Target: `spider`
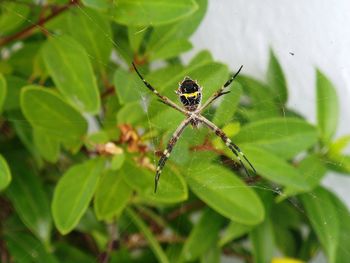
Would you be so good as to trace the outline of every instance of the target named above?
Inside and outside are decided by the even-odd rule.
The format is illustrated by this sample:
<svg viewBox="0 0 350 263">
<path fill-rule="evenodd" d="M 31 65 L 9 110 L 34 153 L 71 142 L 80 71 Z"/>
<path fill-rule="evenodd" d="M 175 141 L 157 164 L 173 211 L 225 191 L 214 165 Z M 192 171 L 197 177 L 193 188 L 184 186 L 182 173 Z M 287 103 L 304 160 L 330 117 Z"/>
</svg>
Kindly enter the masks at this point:
<svg viewBox="0 0 350 263">
<path fill-rule="evenodd" d="M 241 155 L 247 162 L 256 175 L 256 170 L 238 146 L 232 142 L 222 130 L 213 123 L 203 116 L 202 117 L 201 112 L 222 95 L 229 93 L 231 91 L 224 91 L 224 89 L 230 85 L 240 72 L 243 66 L 241 66 L 237 72 L 201 106 L 202 92 L 202 87 L 198 85 L 197 81 L 191 79 L 187 75 L 179 85 L 178 89 L 175 91 L 184 107 L 183 108 L 179 106 L 165 96 L 162 95 L 146 81 L 138 70 L 134 63 L 132 64 L 137 74 L 147 88 L 160 98 L 160 101 L 184 114 L 186 117 L 178 127 L 169 141 L 166 148 L 163 152 L 156 170 L 154 191 L 156 194 L 159 179 L 163 168 L 173 149 L 180 136 L 186 127 L 190 124 L 196 129 L 201 122 L 215 133 L 235 155 L 249 177 L 249 173 L 239 155 Z"/>
</svg>

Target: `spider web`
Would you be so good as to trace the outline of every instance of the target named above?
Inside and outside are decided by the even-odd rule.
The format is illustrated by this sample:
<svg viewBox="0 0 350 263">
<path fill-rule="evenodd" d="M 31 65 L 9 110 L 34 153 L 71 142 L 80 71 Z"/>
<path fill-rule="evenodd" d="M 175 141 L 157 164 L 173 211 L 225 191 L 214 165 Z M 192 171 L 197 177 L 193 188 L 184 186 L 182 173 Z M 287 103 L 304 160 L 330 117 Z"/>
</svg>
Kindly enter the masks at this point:
<svg viewBox="0 0 350 263">
<path fill-rule="evenodd" d="M 201 127 L 197 130 L 192 129 L 191 126 L 187 127 L 173 151 L 167 164 L 174 164 L 180 166 L 185 166 L 184 169 L 186 174 L 191 174 L 194 166 L 198 167 L 198 164 L 204 164 L 208 161 L 201 158 L 200 151 L 194 149 L 190 152 L 185 148 L 190 145 L 186 143 L 189 141 L 191 146 L 200 145 L 203 143 L 203 137 L 207 134 L 212 138 L 212 131 L 205 127 Z M 161 128 L 154 122 L 154 116 L 148 111 L 149 107 L 149 91 L 144 87 L 140 86 L 140 89 L 135 89 L 134 92 L 140 95 L 142 107 L 145 109 L 149 130 L 157 130 Z M 163 149 L 167 142 L 160 137 L 151 137 L 151 145 L 153 148 L 152 162 L 156 166 L 159 159 L 156 154 L 155 150 L 162 150 L 156 148 L 160 145 L 163 145 Z M 246 187 L 255 188 L 265 191 L 271 192 L 275 195 L 282 195 L 281 189 L 277 186 L 268 183 L 257 186 L 255 185 L 246 185 Z M 123 48 L 117 41 L 113 40 L 113 36 L 109 36 L 108 33 L 101 29 L 101 33 L 109 39 L 117 51 L 123 52 Z M 307 217 L 307 215 L 303 209 L 293 199 L 289 199 L 289 201 L 302 215 Z M 99 130 L 98 124 L 89 117 L 89 128 L 90 132 Z M 224 166 L 227 164 L 214 153 L 210 153 L 212 156 L 212 160 L 219 165 Z M 30 125 L 24 120 L 14 119 L 10 119 L 11 122 L 18 122 L 22 125 L 26 126 L 30 129 Z M 171 127 L 174 127 L 174 120 L 170 119 L 164 119 L 164 125 Z M 211 109 L 208 109 L 205 114 L 210 119 L 215 112 Z M 118 57 L 117 53 L 113 53 L 113 59 L 123 64 L 122 59 Z M 78 7 L 79 12 L 80 12 L 93 21 L 93 20 L 82 8 Z M 32 24 L 35 22 L 26 18 L 12 10 L 8 10 L 14 12 L 23 19 Z M 185 165 L 183 155 L 187 151 L 189 159 Z M 314 259 L 314 262 L 322 262 L 323 258 L 322 256 Z M 90 59 L 97 61 L 99 63 L 103 63 L 96 58 L 89 55 Z M 323 222 L 325 225 L 329 223 L 332 218 L 329 218 Z M 258 102 L 258 104 L 263 105 L 268 102 L 263 100 Z M 239 121 L 234 118 L 229 121 L 226 124 Z M 310 193 L 312 197 L 322 202 L 316 195 Z M 177 97 L 175 95 L 169 98 L 177 102 Z M 227 100 L 227 96 L 223 96 L 220 101 Z M 183 222 L 181 220 L 177 223 L 179 228 Z M 50 33 L 51 37 L 56 37 L 55 34 Z M 4 54 L 4 50 L 2 56 L 6 55 L 6 49 Z M 340 213 L 346 213 L 346 211 L 340 211 Z M 43 27 L 37 26 L 41 29 L 45 29 Z M 172 189 L 165 189 L 168 191 L 172 191 Z M 314 100 L 309 102 L 314 104 Z M 105 65 L 103 66 L 110 67 L 109 65 Z M 131 57 L 129 61 L 133 61 Z M 342 243 L 338 245 L 342 247 Z M 350 257 L 350 251 L 346 251 L 348 252 Z M 123 65 L 127 68 L 128 65 Z M 138 33 L 141 33 L 141 29 Z M 170 259 L 172 261 L 172 255 Z"/>
</svg>

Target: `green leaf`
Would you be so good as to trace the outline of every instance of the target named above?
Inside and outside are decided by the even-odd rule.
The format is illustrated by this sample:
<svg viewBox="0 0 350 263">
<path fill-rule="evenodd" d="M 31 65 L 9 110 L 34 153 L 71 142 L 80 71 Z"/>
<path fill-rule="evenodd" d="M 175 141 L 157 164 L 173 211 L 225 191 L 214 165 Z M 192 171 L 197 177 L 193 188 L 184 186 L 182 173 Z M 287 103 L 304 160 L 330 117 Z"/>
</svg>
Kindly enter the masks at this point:
<svg viewBox="0 0 350 263">
<path fill-rule="evenodd" d="M 4 110 L 11 110 L 18 109 L 20 106 L 20 91 L 23 86 L 27 85 L 27 81 L 23 79 L 15 76 L 9 75 L 7 77 L 6 75 L 7 89 L 7 94 L 4 106 Z"/>
<path fill-rule="evenodd" d="M 48 196 L 46 194 L 39 176 L 34 173 L 33 169 L 24 163 L 23 160 L 27 156 L 23 153 L 16 156 L 11 156 L 8 158 L 13 176 L 10 186 L 7 190 L 7 196 L 11 201 L 18 215 L 26 226 L 47 246 L 50 242 L 50 235 L 52 224 L 48 200 Z"/>
<path fill-rule="evenodd" d="M 193 57 L 190 62 L 188 66 L 189 67 L 193 67 L 198 66 L 202 64 L 205 64 L 213 62 L 213 58 L 210 52 L 211 51 L 206 50 L 202 50 Z"/>
<path fill-rule="evenodd" d="M 224 95 L 223 99 L 216 110 L 213 118 L 213 122 L 218 126 L 221 127 L 229 122 L 231 122 L 240 100 L 240 98 L 242 94 L 242 89 L 240 84 L 236 82 L 231 85 L 230 91 L 232 91 L 228 94 Z"/>
<path fill-rule="evenodd" d="M 30 123 L 35 129 L 45 133 L 52 138 L 62 141 L 72 141 L 81 140 L 83 135 L 87 132 L 87 122 L 81 115 L 81 114 L 72 107 L 63 101 L 54 91 L 46 89 L 42 87 L 32 85 L 24 87 L 21 93 L 21 106 L 23 113 Z"/>
<path fill-rule="evenodd" d="M 126 161 L 121 171 L 125 180 L 132 188 L 136 190 L 142 199 L 148 202 L 163 203 L 174 203 L 182 201 L 187 199 L 188 192 L 186 184 L 182 176 L 178 174 L 178 172 L 173 169 L 170 169 L 170 167 L 165 167 L 160 178 L 158 186 L 157 193 L 154 193 L 154 182 L 155 172 L 151 172 L 147 169 L 136 166 L 134 163 Z"/>
<path fill-rule="evenodd" d="M 149 53 L 149 59 L 150 61 L 160 59 L 167 59 L 178 56 L 179 55 L 184 52 L 189 51 L 192 47 L 192 46 L 191 42 L 186 39 L 181 39 L 170 43 L 155 50 Z"/>
<path fill-rule="evenodd" d="M 190 168 L 186 179 L 192 191 L 209 206 L 222 215 L 236 222 L 252 225 L 260 223 L 264 217 L 264 209 L 260 200 L 254 191 L 248 186 L 247 186 L 231 172 L 219 166 L 211 164 L 201 163 L 202 164 Z"/>
<path fill-rule="evenodd" d="M 56 227 L 63 234 L 67 234 L 76 226 L 88 207 L 89 204 L 94 194 L 98 184 L 100 176 L 104 168 L 104 161 L 101 159 L 93 159 L 81 164 L 79 164 L 72 167 L 65 173 L 58 183 L 55 189 L 52 204 L 52 212 Z"/>
<path fill-rule="evenodd" d="M 274 95 L 275 99 L 281 106 L 287 102 L 288 96 L 287 85 L 283 71 L 273 51 L 271 49 L 270 52 L 270 58 L 268 70 L 267 75 L 268 86 L 271 90 Z"/>
<path fill-rule="evenodd" d="M 243 151 L 255 168 L 258 174 L 272 181 L 285 186 L 289 186 L 299 190 L 308 190 L 308 186 L 302 174 L 298 170 L 281 158 L 268 152 L 268 151 L 252 146 L 247 146 L 249 147 L 244 147 Z"/>
<path fill-rule="evenodd" d="M 337 216 L 339 223 L 340 227 L 339 238 L 338 244 L 336 252 L 336 258 L 335 262 L 338 263 L 346 262 L 347 261 L 349 257 L 350 245 L 350 235 L 349 237 L 350 229 L 350 214 L 349 210 L 346 206 L 337 196 L 330 192 L 327 192 L 330 194 L 331 200 L 335 206 L 338 216 Z"/>
<path fill-rule="evenodd" d="M 122 166 L 124 164 L 125 158 L 125 154 L 123 153 L 115 155 L 114 155 L 111 161 L 111 170 L 119 170 Z"/>
<path fill-rule="evenodd" d="M 341 173 L 350 174 L 350 155 L 337 155 L 333 156 L 330 156 L 327 163 L 327 167 L 339 173 Z"/>
<path fill-rule="evenodd" d="M 272 259 L 274 250 L 274 235 L 272 227 L 272 225 L 269 219 L 265 219 L 264 222 L 253 229 L 250 234 L 250 238 L 252 242 L 253 246 L 253 252 L 254 262 L 259 263 L 270 263 Z"/>
<path fill-rule="evenodd" d="M 178 0 L 174 2 L 166 0 L 149 0 L 145 1 L 139 0 L 120 0 L 115 4 L 114 15 L 114 20 L 118 23 L 130 26 L 142 26 L 157 25 L 169 23 L 182 19 L 190 15 L 197 10 L 198 6 L 194 0 Z"/>
<path fill-rule="evenodd" d="M 221 237 L 219 242 L 219 246 L 222 247 L 224 246 L 231 241 L 244 235 L 248 233 L 252 228 L 252 226 L 250 226 L 232 221 L 231 221 L 224 231 L 222 236 Z"/>
<path fill-rule="evenodd" d="M 195 225 L 185 243 L 184 244 L 181 254 L 181 257 L 186 261 L 193 261 L 197 259 L 211 247 L 214 245 L 218 238 L 218 234 L 221 226 L 223 222 L 223 218 L 219 215 L 210 209 L 205 209 L 199 221 Z"/>
<path fill-rule="evenodd" d="M 220 263 L 221 261 L 221 252 L 220 248 L 214 245 L 214 246 L 211 247 L 206 253 L 202 254 L 200 259 L 200 263 Z"/>
<path fill-rule="evenodd" d="M 321 160 L 321 157 L 314 154 L 315 155 L 310 155 L 300 162 L 298 169 L 300 173 L 303 177 L 306 184 L 308 188 L 307 191 L 310 191 L 319 185 L 322 178 L 323 178 L 327 171 L 326 167 L 324 165 L 323 160 Z M 300 191 L 296 190 L 291 187 L 285 187 L 287 188 L 283 191 L 286 196 L 283 196 L 283 198 L 287 196 L 294 195 L 298 193 L 300 193 Z"/>
<path fill-rule="evenodd" d="M 164 83 L 168 82 L 170 78 L 171 79 L 175 77 L 173 76 L 178 76 L 179 79 L 175 80 L 174 79 L 174 83 L 178 85 L 178 82 L 183 79 L 183 75 L 186 71 L 185 67 L 180 64 L 176 64 L 170 65 L 170 64 L 165 67 L 152 71 L 147 73 L 146 78 L 149 83 L 151 83 L 153 87 L 157 89 L 159 91 L 163 91 L 164 89 Z M 171 85 L 171 87 L 169 86 L 169 90 L 171 88 L 173 97 L 175 97 L 174 94 L 175 87 Z M 143 89 L 147 89 L 142 82 L 139 82 L 139 88 L 140 90 L 143 84 Z M 147 93 L 148 94 L 152 95 L 149 90 Z"/>
<path fill-rule="evenodd" d="M 195 31 L 199 25 L 205 14 L 207 7 L 207 0 L 195 0 L 199 7 L 195 13 L 181 20 L 174 23 L 161 26 L 155 26 L 152 31 L 149 41 L 147 45 L 145 53 L 146 55 L 153 52 L 166 47 L 173 44 L 181 39 L 188 39 Z"/>
<path fill-rule="evenodd" d="M 0 113 L 2 112 L 3 106 L 6 98 L 7 92 L 7 86 L 6 81 L 3 75 L 0 72 Z"/>
<path fill-rule="evenodd" d="M 152 126 L 156 127 L 157 130 L 170 130 L 173 132 L 179 125 L 184 119 L 184 115 L 179 112 L 169 107 L 166 107 L 160 111 L 159 112 L 159 113 L 152 118 L 151 121 Z"/>
<path fill-rule="evenodd" d="M 125 70 L 121 68 L 120 67 L 117 71 L 116 69 L 113 79 L 116 94 L 117 94 L 119 101 L 120 105 L 131 102 L 140 101 L 141 98 L 143 94 L 147 91 L 146 88 L 135 72 L 130 73 Z"/>
<path fill-rule="evenodd" d="M 290 256 L 297 255 L 299 250 L 301 237 L 300 234 L 293 229 L 292 230 L 280 225 L 276 224 L 273 225 L 274 229 L 274 237 L 276 245 L 281 252 L 286 256 Z M 299 263 L 303 263 L 301 262 L 296 262 Z"/>
<path fill-rule="evenodd" d="M 128 37 L 130 45 L 134 53 L 138 54 L 140 48 L 145 36 L 148 31 L 147 28 L 140 26 L 136 27 L 130 26 L 128 28 Z"/>
<path fill-rule="evenodd" d="M 68 20 L 69 35 L 73 38 L 83 46 L 89 55 L 92 63 L 96 63 L 95 67 L 100 69 L 101 73 L 105 74 L 104 70 L 107 66 L 107 64 L 111 54 L 113 42 L 112 35 L 112 31 L 108 20 L 101 13 L 87 8 L 83 9 L 81 8 L 77 10 L 72 9 L 72 12 Z"/>
<path fill-rule="evenodd" d="M 18 233 L 19 232 L 15 232 L 5 235 L 6 246 L 10 253 L 11 257 L 14 262 L 21 263 L 41 262 L 50 263 L 59 263 L 55 256 L 48 252 L 45 248 L 39 241 L 29 234 L 24 232 Z"/>
<path fill-rule="evenodd" d="M 36 147 L 36 148 L 41 156 L 46 160 L 50 162 L 54 163 L 58 160 L 60 152 L 60 146 L 58 141 L 50 137 L 44 132 L 40 129 L 38 130 L 34 129 L 33 132 L 33 140 Z"/>
<path fill-rule="evenodd" d="M 96 258 L 82 250 L 79 249 L 68 243 L 61 242 L 55 245 L 55 254 L 59 260 L 59 262 L 65 262 L 84 263 L 96 263 Z"/>
<path fill-rule="evenodd" d="M 327 155 L 333 157 L 331 156 L 335 156 L 340 155 L 350 142 L 350 135 L 345 135 L 332 142 L 329 146 L 329 151 Z"/>
<path fill-rule="evenodd" d="M 7 187 L 10 184 L 11 180 L 11 172 L 9 167 L 4 157 L 0 154 L 0 191 L 1 191 Z"/>
<path fill-rule="evenodd" d="M 119 124 L 123 124 L 140 125 L 140 124 L 146 117 L 147 116 L 145 111 L 142 107 L 141 102 L 130 102 L 132 103 L 128 103 L 119 110 L 117 114 L 117 123 Z"/>
<path fill-rule="evenodd" d="M 109 138 L 107 133 L 103 130 L 99 130 L 99 131 L 92 133 L 88 134 L 85 140 L 85 142 L 86 146 L 90 149 L 95 149 L 95 148 L 97 144 L 105 144 L 109 142 Z"/>
<path fill-rule="evenodd" d="M 238 82 L 242 85 L 243 89 L 249 96 L 251 100 L 251 105 L 249 105 L 253 108 L 249 111 L 244 111 L 240 113 L 245 115 L 249 120 L 253 121 L 280 116 L 281 114 L 279 107 L 276 104 L 272 93 L 265 84 L 261 83 L 261 82 L 247 76 L 239 75 L 238 78 Z"/>
<path fill-rule="evenodd" d="M 20 110 L 12 110 L 8 112 L 7 111 L 6 117 L 7 119 L 11 124 L 14 129 L 15 132 L 19 139 L 23 144 L 25 148 L 29 151 L 37 163 L 39 167 L 42 165 L 42 159 L 39 154 L 33 142 L 33 130 L 28 122 L 25 118 Z"/>
<path fill-rule="evenodd" d="M 170 262 L 160 245 L 156 239 L 153 235 L 151 231 L 138 215 L 130 208 L 126 208 L 126 212 L 128 216 L 132 221 L 139 229 L 143 234 L 145 238 L 148 242 L 150 247 L 154 253 L 158 260 L 158 262 L 165 263 L 166 263 Z"/>
<path fill-rule="evenodd" d="M 15 70 L 16 75 L 21 76 L 30 76 L 30 79 L 34 79 L 32 74 L 36 65 L 35 62 L 41 46 L 42 46 L 43 41 L 32 41 L 28 42 L 21 48 L 12 53 L 8 61 L 10 64 Z"/>
<path fill-rule="evenodd" d="M 69 102 L 82 111 L 93 113 L 98 113 L 100 108 L 100 99 L 97 84 L 88 55 L 83 46 L 82 46 L 75 40 L 67 36 L 59 36 L 48 40 L 45 44 L 42 51 L 44 60 L 49 73 L 58 89 L 65 97 Z"/>
<path fill-rule="evenodd" d="M 336 252 L 339 245 L 340 224 L 340 218 L 338 218 L 338 212 L 335 205 L 332 201 L 331 194 L 326 190 L 320 187 L 310 193 L 304 194 L 301 197 L 302 202 L 309 220 L 321 243 L 330 263 L 336 262 Z"/>
<path fill-rule="evenodd" d="M 0 33 L 0 37 L 1 37 L 11 32 L 17 28 L 26 21 L 28 16 L 30 12 L 30 8 L 26 5 L 18 3 L 4 2 L 1 5 L 0 26 L 1 30 Z M 0 43 L 1 45 L 1 40 Z"/>
<path fill-rule="evenodd" d="M 82 0 L 83 5 L 100 11 L 107 11 L 110 7 L 111 9 L 111 2 L 108 0 Z"/>
<path fill-rule="evenodd" d="M 110 219 L 114 216 L 118 216 L 126 206 L 131 196 L 132 191 L 128 184 L 124 180 L 123 176 L 119 173 L 110 171 L 105 173 L 101 179 L 95 194 L 94 203 L 95 212 L 99 220 L 104 219 Z"/>
<path fill-rule="evenodd" d="M 317 104 L 317 121 L 320 134 L 322 140 L 326 143 L 329 141 L 336 131 L 339 117 L 339 104 L 335 88 L 328 78 L 319 70 L 317 70 L 316 75 L 316 82 Z"/>
<path fill-rule="evenodd" d="M 274 118 L 270 119 L 267 119 L 250 123 L 242 127 L 238 135 L 234 137 L 234 142 L 239 145 L 253 145 L 262 148 L 283 158 L 288 159 L 292 158 L 297 154 L 313 146 L 317 141 L 317 131 L 312 125 L 302 120 L 294 118 Z"/>
<path fill-rule="evenodd" d="M 109 96 L 106 100 L 104 104 L 104 117 L 102 121 L 102 124 L 105 129 L 109 131 L 110 138 L 115 138 L 116 140 L 119 136 L 119 132 L 120 133 L 119 129 L 116 129 L 117 125 L 116 112 L 118 112 L 120 108 L 120 105 L 116 96 L 114 94 L 113 96 Z M 113 136 L 110 135 L 113 134 Z"/>
</svg>

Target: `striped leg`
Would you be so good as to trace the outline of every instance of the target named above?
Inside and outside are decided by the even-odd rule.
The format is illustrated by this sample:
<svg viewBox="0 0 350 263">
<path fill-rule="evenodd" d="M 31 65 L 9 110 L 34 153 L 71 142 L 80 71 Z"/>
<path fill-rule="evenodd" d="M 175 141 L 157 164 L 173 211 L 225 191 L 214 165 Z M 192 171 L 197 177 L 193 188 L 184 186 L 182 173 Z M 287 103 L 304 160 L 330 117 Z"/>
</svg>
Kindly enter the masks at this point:
<svg viewBox="0 0 350 263">
<path fill-rule="evenodd" d="M 159 179 L 163 168 L 166 162 L 170 155 L 172 150 L 179 138 L 179 137 L 191 120 L 191 118 L 187 118 L 180 124 L 174 133 L 169 141 L 167 146 L 163 153 L 158 163 L 157 169 L 156 170 L 155 183 L 155 187 L 154 191 L 156 194 Z"/>
<path fill-rule="evenodd" d="M 223 90 L 227 87 L 228 87 L 237 76 L 240 72 L 243 66 L 242 64 L 241 66 L 237 72 L 228 80 L 227 81 L 224 85 L 209 98 L 198 111 L 199 112 L 200 112 L 210 105 L 211 103 L 221 96 L 230 92 L 231 91 L 223 92 Z"/>
<path fill-rule="evenodd" d="M 224 132 L 213 123 L 208 120 L 204 117 L 200 115 L 199 117 L 198 115 L 198 120 L 205 124 L 208 127 L 215 132 L 216 135 L 220 137 L 225 144 L 235 155 L 244 169 L 248 176 L 250 176 L 250 175 L 240 157 L 241 156 L 245 159 L 251 168 L 254 172 L 256 175 L 256 171 L 255 169 L 251 163 L 246 157 L 236 144 L 235 144 L 228 138 Z"/>
<path fill-rule="evenodd" d="M 143 82 L 147 88 L 160 98 L 161 101 L 167 105 L 187 115 L 187 111 L 180 107 L 165 96 L 161 95 L 156 89 L 152 87 L 152 85 L 147 82 L 143 77 L 136 67 L 134 63 L 132 63 L 133 66 L 136 72 L 139 77 Z"/>
</svg>

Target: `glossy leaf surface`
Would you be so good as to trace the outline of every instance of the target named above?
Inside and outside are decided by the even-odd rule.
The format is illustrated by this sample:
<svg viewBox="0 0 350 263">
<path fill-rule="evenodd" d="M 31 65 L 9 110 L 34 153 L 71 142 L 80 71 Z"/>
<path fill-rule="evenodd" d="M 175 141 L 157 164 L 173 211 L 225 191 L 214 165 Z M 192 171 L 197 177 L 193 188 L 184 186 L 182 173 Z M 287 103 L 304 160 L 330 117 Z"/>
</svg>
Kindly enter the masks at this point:
<svg viewBox="0 0 350 263">
<path fill-rule="evenodd" d="M 60 180 L 55 189 L 52 204 L 52 212 L 56 227 L 63 234 L 67 234 L 76 226 L 86 210 L 94 194 L 104 167 L 104 161 L 99 159 L 93 159 L 81 164 L 79 164 L 72 167 L 66 172 Z"/>
<path fill-rule="evenodd" d="M 21 108 L 25 116 L 33 127 L 45 133 L 49 136 L 58 140 L 63 140 L 72 141 L 81 140 L 87 129 L 87 123 L 80 113 L 71 106 L 65 102 L 53 91 L 37 86 L 26 86 L 21 93 Z"/>
<path fill-rule="evenodd" d="M 334 134 L 336 130 L 338 122 L 339 116 L 339 108 L 337 95 L 334 87 L 330 80 L 324 75 L 321 71 L 317 70 L 316 75 L 316 84 L 317 106 L 317 118 L 318 126 L 322 139 L 327 142 Z"/>
<path fill-rule="evenodd" d="M 257 146 L 282 157 L 288 159 L 300 152 L 307 149 L 316 143 L 317 139 L 317 132 L 314 127 L 305 121 L 293 118 L 274 118 L 253 122 L 242 127 L 239 134 L 233 138 L 236 144 L 240 145 L 244 144 Z"/>
<path fill-rule="evenodd" d="M 114 17 L 115 21 L 122 24 L 134 26 L 143 26 L 164 24 L 176 21 L 184 18 L 188 16 L 194 12 L 198 7 L 194 0 L 180 0 L 173 2 L 165 0 L 150 0 L 146 1 L 138 0 L 122 0 L 115 3 Z"/>
<path fill-rule="evenodd" d="M 61 37 L 50 38 L 43 48 L 43 57 L 47 68 L 50 75 L 53 79 L 58 89 L 70 103 L 80 110 L 85 112 L 96 113 L 100 110 L 100 99 L 95 76 L 93 73 L 92 66 L 87 53 L 82 45 L 72 38 L 67 36 L 59 36 Z"/>
<path fill-rule="evenodd" d="M 234 221 L 251 225 L 257 224 L 263 220 L 264 216 L 264 209 L 260 200 L 253 190 L 247 186 L 231 172 L 219 166 L 211 164 L 207 165 L 203 163 L 201 166 L 196 166 L 190 169 L 190 173 L 185 177 L 192 191 L 210 207 L 222 215 Z"/>
</svg>

